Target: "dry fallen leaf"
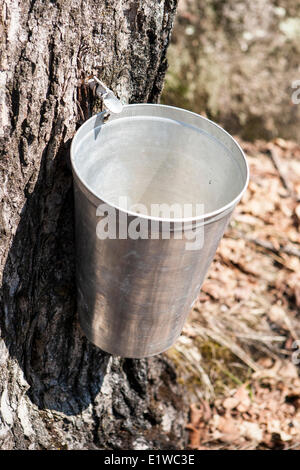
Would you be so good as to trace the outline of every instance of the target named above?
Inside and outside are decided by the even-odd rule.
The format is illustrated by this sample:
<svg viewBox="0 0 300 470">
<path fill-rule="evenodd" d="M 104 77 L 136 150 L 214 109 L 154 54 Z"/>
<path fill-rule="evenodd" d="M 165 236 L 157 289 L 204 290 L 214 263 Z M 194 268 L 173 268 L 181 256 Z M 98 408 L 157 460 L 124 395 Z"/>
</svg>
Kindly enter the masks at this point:
<svg viewBox="0 0 300 470">
<path fill-rule="evenodd" d="M 258 423 L 251 422 L 247 421 L 243 421 L 240 425 L 240 427 L 239 427 L 241 435 L 243 435 L 246 439 L 250 440 L 255 441 L 258 443 L 262 441 L 263 439 L 263 432 Z"/>
</svg>

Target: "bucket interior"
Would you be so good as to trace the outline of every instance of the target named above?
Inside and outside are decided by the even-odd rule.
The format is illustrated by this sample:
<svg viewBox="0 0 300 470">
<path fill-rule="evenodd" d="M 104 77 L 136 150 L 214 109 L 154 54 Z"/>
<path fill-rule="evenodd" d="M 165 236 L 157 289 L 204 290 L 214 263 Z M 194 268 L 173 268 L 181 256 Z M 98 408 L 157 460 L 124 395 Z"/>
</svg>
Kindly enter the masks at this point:
<svg viewBox="0 0 300 470">
<path fill-rule="evenodd" d="M 218 211 L 236 199 L 244 189 L 247 178 L 247 170 L 245 160 L 238 146 L 225 144 L 223 139 L 218 139 L 218 132 L 226 134 L 226 139 L 231 139 L 229 135 L 216 125 L 217 131 L 210 133 L 207 124 L 211 121 L 205 120 L 205 129 L 180 120 L 162 116 L 142 114 L 136 116 L 132 114 L 118 117 L 100 126 L 88 126 L 84 132 L 80 130 L 73 151 L 73 165 L 77 174 L 86 187 L 101 200 L 125 210 L 142 213 L 149 216 L 153 204 L 181 205 L 188 204 L 192 207 L 192 216 L 196 216 L 196 204 L 202 204 L 206 214 Z"/>
</svg>

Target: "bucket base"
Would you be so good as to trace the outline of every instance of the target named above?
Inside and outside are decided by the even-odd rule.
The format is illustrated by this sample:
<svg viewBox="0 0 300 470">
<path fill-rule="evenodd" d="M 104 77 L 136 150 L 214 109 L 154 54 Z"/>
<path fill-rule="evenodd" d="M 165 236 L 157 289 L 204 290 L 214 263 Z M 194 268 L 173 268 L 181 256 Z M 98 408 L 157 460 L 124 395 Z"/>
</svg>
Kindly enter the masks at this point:
<svg viewBox="0 0 300 470">
<path fill-rule="evenodd" d="M 181 334 L 182 329 L 178 334 L 174 336 L 175 337 L 161 349 L 147 353 L 141 354 L 128 353 L 121 351 L 116 347 L 115 348 L 110 346 L 105 345 L 101 336 L 97 336 L 80 318 L 80 326 L 82 331 L 89 341 L 102 350 L 112 355 L 127 358 L 136 359 L 140 359 L 154 356 L 162 353 L 169 349 L 177 340 Z"/>
</svg>

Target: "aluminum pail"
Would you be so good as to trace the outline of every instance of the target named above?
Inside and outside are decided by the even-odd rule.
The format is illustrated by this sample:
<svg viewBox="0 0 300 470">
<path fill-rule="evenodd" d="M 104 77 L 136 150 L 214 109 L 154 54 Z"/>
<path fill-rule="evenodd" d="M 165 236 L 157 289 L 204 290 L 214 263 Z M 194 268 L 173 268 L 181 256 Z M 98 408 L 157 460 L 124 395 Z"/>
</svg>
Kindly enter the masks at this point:
<svg viewBox="0 0 300 470">
<path fill-rule="evenodd" d="M 223 129 L 211 121 L 192 112 L 169 106 L 150 104 L 126 105 L 122 112 L 105 119 L 105 112 L 88 119 L 79 129 L 72 142 L 71 159 L 74 178 L 78 309 L 81 327 L 89 340 L 108 353 L 126 357 L 139 358 L 157 354 L 169 348 L 180 334 L 191 306 L 198 293 L 233 210 L 247 187 L 249 172 L 244 154 L 237 142 Z"/>
</svg>

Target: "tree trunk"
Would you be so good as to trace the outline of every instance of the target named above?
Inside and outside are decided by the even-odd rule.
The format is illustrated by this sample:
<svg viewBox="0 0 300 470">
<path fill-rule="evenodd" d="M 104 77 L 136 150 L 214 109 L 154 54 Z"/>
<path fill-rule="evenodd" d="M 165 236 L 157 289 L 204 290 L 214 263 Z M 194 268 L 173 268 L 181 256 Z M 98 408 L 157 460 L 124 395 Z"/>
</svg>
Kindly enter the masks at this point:
<svg viewBox="0 0 300 470">
<path fill-rule="evenodd" d="M 166 51 L 176 7 L 177 0 L 66 0 L 0 0 L 2 11 L 1 34 L 0 153 L 0 278 L 2 287 L 0 295 L 0 449 L 80 448 L 136 449 L 143 448 L 180 448 L 184 441 L 185 408 L 173 369 L 163 355 L 146 360 L 131 360 L 110 356 L 88 342 L 80 330 L 76 313 L 76 305 L 72 178 L 68 160 L 70 141 L 78 125 L 94 112 L 92 95 L 85 84 L 85 79 L 94 73 L 127 102 L 156 101 L 161 91 L 166 65 Z"/>
</svg>

